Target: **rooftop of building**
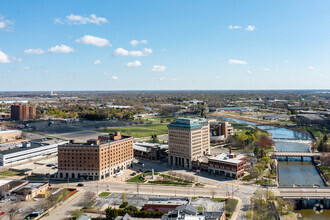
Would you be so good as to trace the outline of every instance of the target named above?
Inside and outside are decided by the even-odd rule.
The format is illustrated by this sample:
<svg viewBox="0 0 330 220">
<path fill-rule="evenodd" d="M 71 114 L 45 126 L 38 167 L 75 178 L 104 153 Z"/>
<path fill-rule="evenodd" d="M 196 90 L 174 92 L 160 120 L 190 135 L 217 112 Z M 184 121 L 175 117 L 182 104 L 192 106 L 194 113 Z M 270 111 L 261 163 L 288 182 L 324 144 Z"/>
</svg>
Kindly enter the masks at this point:
<svg viewBox="0 0 330 220">
<path fill-rule="evenodd" d="M 20 187 L 13 191 L 14 194 L 22 194 L 22 196 L 25 192 L 26 194 L 26 191 L 30 191 L 31 192 L 40 188 L 48 184 L 47 182 L 30 182 Z"/>
<path fill-rule="evenodd" d="M 153 143 L 147 142 L 144 142 L 140 143 L 134 143 L 133 148 L 133 149 L 141 151 L 148 152 L 153 148 L 166 149 L 168 148 L 168 144 Z"/>
<path fill-rule="evenodd" d="M 203 118 L 189 118 L 179 117 L 181 118 L 177 118 L 176 121 L 172 122 L 166 126 L 169 127 L 175 127 L 192 128 L 201 128 L 203 124 L 209 123 L 208 122 L 208 120 Z"/>
<path fill-rule="evenodd" d="M 97 139 L 90 139 L 86 141 L 88 142 L 79 143 L 74 142 L 74 140 L 71 141 L 63 146 L 65 147 L 70 146 L 70 147 L 73 146 L 79 147 L 84 146 L 89 147 L 93 146 L 94 147 L 98 147 L 104 144 L 114 142 L 123 140 L 128 139 L 133 137 L 131 136 L 129 136 L 121 135 L 120 132 L 116 132 L 115 134 L 99 135 Z"/>
<path fill-rule="evenodd" d="M 40 141 L 33 142 L 33 140 L 30 141 L 30 143 L 24 142 L 26 143 L 22 143 L 22 146 L 19 146 L 17 145 L 12 148 L 11 148 L 4 150 L 0 151 L 0 154 L 5 155 L 5 154 L 9 154 L 23 151 L 27 151 L 33 149 L 39 148 L 44 146 L 53 145 L 55 144 L 62 145 L 68 142 L 66 141 L 65 141 L 57 139 L 51 139 L 53 140 L 48 140 L 44 142 Z M 39 140 L 38 138 L 37 140 Z"/>
<path fill-rule="evenodd" d="M 181 198 L 176 198 L 177 197 L 173 198 L 149 198 L 148 202 L 145 204 L 149 204 L 166 205 L 184 205 L 189 203 L 189 199 L 185 197 Z"/>
<path fill-rule="evenodd" d="M 213 161 L 229 163 L 233 164 L 237 164 L 243 161 L 241 160 L 243 159 L 247 156 L 240 154 L 237 155 L 232 153 L 228 154 L 226 153 L 222 153 L 220 154 L 209 158 L 209 162 L 211 160 Z"/>
</svg>

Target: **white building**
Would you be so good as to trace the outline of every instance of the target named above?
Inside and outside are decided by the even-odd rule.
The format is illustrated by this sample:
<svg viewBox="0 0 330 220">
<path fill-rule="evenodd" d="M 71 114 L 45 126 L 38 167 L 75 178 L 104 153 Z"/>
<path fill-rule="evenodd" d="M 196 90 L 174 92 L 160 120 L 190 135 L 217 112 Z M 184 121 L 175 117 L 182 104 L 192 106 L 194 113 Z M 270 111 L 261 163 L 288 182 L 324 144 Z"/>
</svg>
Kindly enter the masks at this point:
<svg viewBox="0 0 330 220">
<path fill-rule="evenodd" d="M 1 151 L 0 152 L 0 166 L 4 166 L 17 163 L 23 162 L 28 160 L 37 158 L 53 154 L 57 154 L 58 150 L 58 145 L 62 145 L 68 143 L 67 141 L 58 140 L 49 138 L 46 138 L 42 139 L 32 140 L 28 143 L 24 142 L 21 147 L 19 146 L 15 146 L 14 148 Z"/>
</svg>

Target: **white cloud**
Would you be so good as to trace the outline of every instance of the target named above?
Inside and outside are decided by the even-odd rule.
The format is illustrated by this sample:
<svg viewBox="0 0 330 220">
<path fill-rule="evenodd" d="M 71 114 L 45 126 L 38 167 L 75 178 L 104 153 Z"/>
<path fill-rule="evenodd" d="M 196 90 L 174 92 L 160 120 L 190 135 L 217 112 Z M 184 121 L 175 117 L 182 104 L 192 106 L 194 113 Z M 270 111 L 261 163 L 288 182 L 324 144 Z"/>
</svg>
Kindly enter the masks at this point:
<svg viewBox="0 0 330 220">
<path fill-rule="evenodd" d="M 18 58 L 13 56 L 11 60 L 17 62 L 21 62 L 22 60 L 22 58 Z"/>
<path fill-rule="evenodd" d="M 112 46 L 108 40 L 104 38 L 101 38 L 89 35 L 84 35 L 84 36 L 76 40 L 76 42 L 83 44 L 92 45 L 99 47 L 110 46 Z"/>
<path fill-rule="evenodd" d="M 48 49 L 48 52 L 57 53 L 69 53 L 74 52 L 74 49 L 68 46 L 61 44 L 63 45 L 57 45 Z"/>
<path fill-rule="evenodd" d="M 0 30 L 5 31 L 11 31 L 13 28 L 13 21 L 12 21 L 5 19 L 5 17 L 4 16 L 0 16 Z"/>
<path fill-rule="evenodd" d="M 47 74 L 49 73 L 49 70 L 45 70 L 44 73 Z"/>
<path fill-rule="evenodd" d="M 309 66 L 310 71 L 311 70 L 314 70 L 316 68 L 313 66 Z"/>
<path fill-rule="evenodd" d="M 27 54 L 43 54 L 46 52 L 42 49 L 39 48 L 35 49 L 30 49 L 24 50 L 24 53 Z"/>
<path fill-rule="evenodd" d="M 71 14 L 65 17 L 67 18 L 63 21 L 59 18 L 55 18 L 54 23 L 59 23 L 64 24 L 62 23 L 73 24 L 78 25 L 92 23 L 90 24 L 95 24 L 99 25 L 103 23 L 108 23 L 107 19 L 102 17 L 98 17 L 94 14 L 91 14 L 88 18 L 88 16 L 77 15 Z"/>
<path fill-rule="evenodd" d="M 164 71 L 168 68 L 165 66 L 164 66 L 154 65 L 152 69 L 152 71 Z"/>
<path fill-rule="evenodd" d="M 26 66 L 25 65 L 24 70 L 30 70 L 32 68 L 30 66 Z"/>
<path fill-rule="evenodd" d="M 234 25 L 236 26 L 231 25 L 227 28 L 232 29 L 241 29 L 243 27 L 241 26 Z"/>
<path fill-rule="evenodd" d="M 248 25 L 245 29 L 247 31 L 252 31 L 256 30 L 256 27 L 252 25 Z"/>
<path fill-rule="evenodd" d="M 132 40 L 131 42 L 130 40 L 130 43 L 133 47 L 138 45 L 139 44 L 147 44 L 147 40 L 141 40 L 140 42 L 136 40 Z"/>
<path fill-rule="evenodd" d="M 264 68 L 264 71 L 271 71 L 271 69 L 269 68 Z"/>
<path fill-rule="evenodd" d="M 134 61 L 132 62 L 128 62 L 126 65 L 129 67 L 137 67 L 142 65 L 140 61 Z"/>
<path fill-rule="evenodd" d="M 120 78 L 116 76 L 114 76 L 110 77 L 114 80 L 118 80 Z"/>
<path fill-rule="evenodd" d="M 130 44 L 133 46 L 135 46 L 139 44 L 140 43 L 136 40 L 132 40 L 131 42 L 130 40 Z"/>
<path fill-rule="evenodd" d="M 96 62 L 95 60 L 93 64 L 97 65 L 102 63 L 102 61 L 98 60 L 96 60 Z"/>
<path fill-rule="evenodd" d="M 166 79 L 166 77 L 160 77 L 159 80 L 162 81 Z"/>
<path fill-rule="evenodd" d="M 247 72 L 248 74 L 252 74 L 252 71 L 248 70 Z"/>
<path fill-rule="evenodd" d="M 143 56 L 147 56 L 151 54 L 152 53 L 152 49 L 148 48 L 144 48 L 143 51 L 133 51 L 135 50 L 129 51 L 122 48 L 119 48 L 117 49 L 113 52 L 113 56 L 134 56 L 138 57 Z"/>
<path fill-rule="evenodd" d="M 228 64 L 233 65 L 244 65 L 249 64 L 245 61 L 241 60 L 230 59 L 228 62 Z"/>
<path fill-rule="evenodd" d="M 288 63 L 290 61 L 288 60 L 284 60 L 285 63 Z"/>
<path fill-rule="evenodd" d="M 324 75 L 323 74 L 319 74 L 319 76 L 321 79 Z"/>
<path fill-rule="evenodd" d="M 0 63 L 10 63 L 10 61 L 8 57 L 8 55 L 1 51 L 0 52 Z"/>
<path fill-rule="evenodd" d="M 108 73 L 106 72 L 104 72 L 103 75 L 108 75 Z"/>
</svg>

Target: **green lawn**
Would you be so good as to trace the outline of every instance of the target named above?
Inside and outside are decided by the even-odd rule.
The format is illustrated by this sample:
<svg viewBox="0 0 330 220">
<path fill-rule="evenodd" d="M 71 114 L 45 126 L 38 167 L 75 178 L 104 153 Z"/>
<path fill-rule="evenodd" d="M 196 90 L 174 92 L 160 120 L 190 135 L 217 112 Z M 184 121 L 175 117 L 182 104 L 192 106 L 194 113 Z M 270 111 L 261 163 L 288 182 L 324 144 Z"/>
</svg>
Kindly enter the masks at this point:
<svg viewBox="0 0 330 220">
<path fill-rule="evenodd" d="M 201 206 L 195 206 L 198 210 L 199 211 L 203 211 L 205 209 Z"/>
<path fill-rule="evenodd" d="M 140 137 L 149 137 L 152 135 L 160 135 L 167 134 L 168 130 L 167 128 L 167 124 L 152 124 L 150 125 L 133 126 L 129 127 L 120 127 L 104 129 L 97 130 L 97 131 L 102 132 L 109 133 L 113 133 L 117 131 L 120 131 L 122 135 L 127 135 L 139 138 Z"/>
<path fill-rule="evenodd" d="M 126 182 L 137 183 L 142 183 L 146 182 L 146 181 L 142 179 L 142 175 L 144 174 L 141 174 L 137 175 L 127 180 L 126 181 Z"/>
<path fill-rule="evenodd" d="M 212 201 L 217 202 L 223 202 L 227 200 L 224 198 L 212 198 Z"/>
<path fill-rule="evenodd" d="M 100 197 L 106 197 L 110 195 L 112 193 L 110 192 L 103 192 L 98 195 Z"/>
<path fill-rule="evenodd" d="M 155 184 L 168 185 L 183 186 L 190 186 L 193 184 L 189 183 L 182 182 L 166 181 L 153 181 L 151 182 L 147 182 L 150 184 Z"/>
<path fill-rule="evenodd" d="M 9 171 L 2 171 L 4 172 L 0 172 L 0 178 L 3 177 L 7 177 L 16 176 L 20 174 L 19 172 Z"/>
</svg>

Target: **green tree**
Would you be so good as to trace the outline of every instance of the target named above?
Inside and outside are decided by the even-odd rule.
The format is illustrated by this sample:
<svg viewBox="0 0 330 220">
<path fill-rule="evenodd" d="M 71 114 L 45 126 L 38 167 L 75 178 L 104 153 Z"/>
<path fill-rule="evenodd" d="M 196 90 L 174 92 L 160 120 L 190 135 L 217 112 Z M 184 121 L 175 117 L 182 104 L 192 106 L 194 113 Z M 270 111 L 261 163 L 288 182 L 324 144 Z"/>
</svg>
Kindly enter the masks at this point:
<svg viewBox="0 0 330 220">
<path fill-rule="evenodd" d="M 252 179 L 255 178 L 257 181 L 257 178 L 260 174 L 259 168 L 258 170 L 256 167 L 252 167 L 250 168 L 249 168 L 248 172 L 249 172 Z"/>
<path fill-rule="evenodd" d="M 317 150 L 320 152 L 324 152 L 325 150 L 325 145 L 323 141 L 324 140 L 320 141 L 319 146 L 318 144 Z"/>
<path fill-rule="evenodd" d="M 73 218 L 74 219 L 80 218 L 78 217 L 82 215 L 85 213 L 81 210 L 77 209 L 73 211 L 72 211 L 71 215 Z"/>
<path fill-rule="evenodd" d="M 115 208 L 113 208 L 113 209 L 109 207 L 110 208 L 108 208 L 105 210 L 106 214 L 106 218 L 109 219 L 113 220 L 114 219 L 118 216 L 118 210 Z"/>
<path fill-rule="evenodd" d="M 259 152 L 260 154 L 259 148 L 256 146 L 254 149 L 254 153 L 255 157 L 259 158 L 257 157 L 259 157 Z"/>
<path fill-rule="evenodd" d="M 323 142 L 326 143 L 327 143 L 328 139 L 327 134 L 325 134 L 323 138 Z"/>
</svg>

